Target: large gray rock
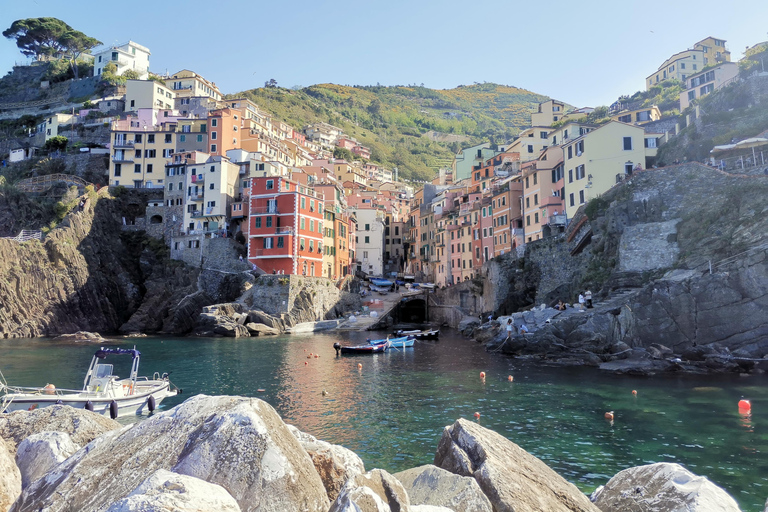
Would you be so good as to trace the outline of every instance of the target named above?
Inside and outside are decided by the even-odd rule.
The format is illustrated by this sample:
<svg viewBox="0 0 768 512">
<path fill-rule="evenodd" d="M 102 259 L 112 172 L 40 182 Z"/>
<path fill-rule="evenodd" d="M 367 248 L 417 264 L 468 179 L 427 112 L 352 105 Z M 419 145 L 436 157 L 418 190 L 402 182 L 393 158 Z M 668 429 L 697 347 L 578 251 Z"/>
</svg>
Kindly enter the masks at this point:
<svg viewBox="0 0 768 512">
<path fill-rule="evenodd" d="M 309 434 L 303 432 L 291 425 L 287 426 L 310 456 L 317 472 L 322 480 L 330 501 L 334 501 L 338 496 L 341 489 L 351 477 L 365 473 L 364 465 L 359 456 L 350 450 L 341 446 L 328 443 L 317 439 Z"/>
<path fill-rule="evenodd" d="M 411 512 L 455 512 L 460 509 L 453 509 L 445 507 L 440 506 L 426 505 L 411 505 Z"/>
<path fill-rule="evenodd" d="M 728 493 L 704 477 L 697 476 L 678 464 L 670 463 L 658 463 L 630 468 L 618 473 L 600 490 L 593 497 L 595 504 L 604 512 L 624 510 L 631 510 L 641 512 L 670 512 L 674 511 L 697 512 L 740 512 L 738 505 Z"/>
<path fill-rule="evenodd" d="M 460 475 L 474 477 L 496 512 L 581 511 L 597 512 L 596 507 L 573 485 L 561 477 L 540 460 L 500 435 L 466 419 L 459 419 L 452 425 L 445 428 L 435 456 L 434 465 Z"/>
<path fill-rule="evenodd" d="M 488 499 L 483 493 L 476 480 L 471 477 L 458 475 L 432 465 L 426 465 L 400 472 L 393 475 L 403 484 L 412 505 L 420 505 L 441 507 L 468 512 L 492 512 L 492 505 Z"/>
<path fill-rule="evenodd" d="M 0 511 L 6 512 L 21 493 L 21 475 L 12 455 L 10 454 L 8 444 L 0 437 Z"/>
<path fill-rule="evenodd" d="M 279 329 L 262 324 L 252 323 L 246 323 L 245 327 L 252 336 L 267 335 L 278 335 L 282 332 Z"/>
<path fill-rule="evenodd" d="M 198 478 L 224 487 L 236 500 L 243 511 L 281 511 L 286 510 L 327 511 L 329 503 L 323 484 L 310 458 L 271 406 L 259 399 L 239 397 L 212 397 L 198 395 L 173 408 L 127 428 L 105 434 L 55 468 L 50 474 L 26 488 L 12 510 L 16 512 L 45 509 L 49 512 L 76 510 L 84 512 L 106 509 L 113 501 L 124 498 L 139 485 L 147 475 L 163 469 Z"/>
<path fill-rule="evenodd" d="M 81 447 L 73 443 L 69 434 L 62 432 L 42 432 L 28 437 L 19 444 L 16 456 L 16 463 L 21 473 L 22 483 L 22 488 L 26 488 L 31 483 L 47 474 L 55 467 L 77 451 Z"/>
<path fill-rule="evenodd" d="M 241 509 L 236 501 L 223 487 L 190 476 L 182 475 L 159 469 L 137 487 L 130 495 L 116 502 L 109 507 L 106 512 L 203 512 L 209 511 L 226 512 L 240 512 Z"/>
<path fill-rule="evenodd" d="M 365 474 L 356 475 L 348 480 L 329 510 L 329 512 L 410 512 L 410 504 L 408 495 L 401 483 L 392 475 L 383 470 L 375 469 Z"/>
<path fill-rule="evenodd" d="M 54 405 L 30 411 L 18 411 L 8 414 L 0 414 L 0 436 L 8 441 L 13 454 L 15 455 L 19 443 L 31 435 L 43 432 L 61 432 L 69 434 L 73 443 L 80 446 L 84 446 L 97 437 L 109 431 L 121 428 L 119 423 L 104 416 L 82 409 L 76 409 L 69 406 L 59 405 Z"/>
</svg>

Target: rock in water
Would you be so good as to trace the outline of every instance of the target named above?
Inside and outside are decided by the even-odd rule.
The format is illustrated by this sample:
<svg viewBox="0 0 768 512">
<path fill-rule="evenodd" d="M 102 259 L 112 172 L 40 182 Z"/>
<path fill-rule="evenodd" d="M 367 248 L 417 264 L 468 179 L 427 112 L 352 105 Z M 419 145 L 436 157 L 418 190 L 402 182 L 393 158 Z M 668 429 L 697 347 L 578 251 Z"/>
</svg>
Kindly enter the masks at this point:
<svg viewBox="0 0 768 512">
<path fill-rule="evenodd" d="M 657 463 L 626 469 L 615 475 L 594 498 L 596 504 L 602 511 L 625 510 L 637 510 L 641 512 L 664 512 L 674 510 L 684 510 L 688 512 L 740 512 L 738 505 L 728 493 L 704 477 L 699 477 L 678 464 L 672 463 Z"/>
<path fill-rule="evenodd" d="M 28 437 L 19 444 L 16 456 L 16 463 L 21 473 L 22 483 L 22 488 L 26 488 L 31 483 L 47 474 L 55 467 L 77 451 L 81 447 L 73 443 L 69 434 L 62 432 L 42 432 Z"/>
<path fill-rule="evenodd" d="M 464 512 L 492 512 L 492 505 L 488 499 L 483 493 L 476 480 L 471 477 L 457 475 L 433 465 L 426 465 L 400 472 L 393 475 L 401 482 L 407 492 L 412 505 L 418 505 L 438 507 L 445 507 L 450 510 L 460 510 Z"/>
<path fill-rule="evenodd" d="M 348 480 L 329 510 L 329 512 L 410 512 L 410 504 L 408 495 L 400 482 L 390 474 L 383 470 L 375 469 L 365 474 L 356 475 Z"/>
<path fill-rule="evenodd" d="M 234 498 L 222 487 L 193 477 L 182 475 L 159 469 L 137 487 L 128 497 L 122 499 L 110 506 L 107 512 L 201 512 L 206 511 L 229 512 L 240 512 L 241 509 Z"/>
<path fill-rule="evenodd" d="M 433 462 L 437 466 L 460 475 L 474 477 L 493 506 L 494 511 L 535 512 L 582 511 L 599 512 L 584 494 L 541 461 L 502 436 L 466 419 L 459 419 L 452 425 L 445 428 Z"/>
<path fill-rule="evenodd" d="M 351 477 L 365 473 L 364 465 L 359 456 L 345 447 L 321 441 L 310 435 L 301 431 L 292 425 L 287 425 L 292 433 L 296 437 L 312 459 L 316 470 L 321 478 L 329 498 L 332 501 L 336 500 L 341 489 Z"/>
<path fill-rule="evenodd" d="M 272 511 L 299 510 L 308 512 L 328 510 L 329 502 L 322 482 L 310 458 L 271 406 L 259 399 L 239 397 L 211 397 L 199 395 L 189 399 L 179 406 L 118 431 L 112 431 L 98 438 L 57 467 L 46 477 L 35 482 L 24 491 L 12 510 L 18 512 L 44 509 L 49 512 L 76 510 L 82 512 L 105 510 L 110 504 L 127 496 L 149 475 L 161 468 L 223 486 L 235 499 L 243 511 Z"/>
<path fill-rule="evenodd" d="M 8 444 L 0 436 L 0 511 L 5 511 L 9 509 L 21 492 L 21 477 L 20 472 L 14 461 L 14 459 L 9 450 Z"/>
<path fill-rule="evenodd" d="M 73 443 L 79 446 L 84 446 L 97 437 L 108 431 L 121 428 L 119 423 L 104 416 L 85 410 L 62 405 L 54 405 L 30 411 L 18 411 L 8 414 L 0 414 L 0 436 L 8 441 L 15 455 L 19 443 L 31 435 L 43 432 L 61 432 L 69 434 Z"/>
</svg>

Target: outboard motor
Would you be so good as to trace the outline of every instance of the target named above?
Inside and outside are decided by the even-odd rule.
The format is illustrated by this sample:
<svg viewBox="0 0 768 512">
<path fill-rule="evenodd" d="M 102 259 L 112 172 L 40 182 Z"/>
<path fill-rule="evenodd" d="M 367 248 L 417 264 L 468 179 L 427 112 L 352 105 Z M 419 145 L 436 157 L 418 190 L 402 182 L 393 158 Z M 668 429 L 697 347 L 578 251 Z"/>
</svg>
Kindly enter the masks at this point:
<svg viewBox="0 0 768 512">
<path fill-rule="evenodd" d="M 92 402 L 90 400 L 85 403 L 85 409 L 92 412 L 94 411 L 94 407 Z"/>
<path fill-rule="evenodd" d="M 336 341 L 333 345 L 333 347 L 336 351 L 337 356 L 338 356 L 340 351 L 341 345 L 337 342 Z"/>
<path fill-rule="evenodd" d="M 110 416 L 111 419 L 116 419 L 118 415 L 118 406 L 117 402 L 113 400 L 114 401 L 111 401 L 109 406 Z"/>
<path fill-rule="evenodd" d="M 154 411 L 156 407 L 156 402 L 154 396 L 150 395 L 147 400 L 147 407 L 150 413 Z"/>
</svg>

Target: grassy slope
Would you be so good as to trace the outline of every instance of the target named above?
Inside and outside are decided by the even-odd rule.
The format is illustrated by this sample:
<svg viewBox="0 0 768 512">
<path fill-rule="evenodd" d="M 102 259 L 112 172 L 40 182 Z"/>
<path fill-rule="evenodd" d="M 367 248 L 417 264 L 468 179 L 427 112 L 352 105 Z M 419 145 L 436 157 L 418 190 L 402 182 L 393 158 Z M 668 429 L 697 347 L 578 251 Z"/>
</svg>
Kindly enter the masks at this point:
<svg viewBox="0 0 768 512">
<path fill-rule="evenodd" d="M 435 90 L 417 86 L 401 87 L 385 87 L 381 86 L 355 87 L 326 84 L 319 84 L 299 90 L 290 90 L 279 88 L 261 88 L 230 95 L 230 97 L 247 97 L 278 118 L 299 129 L 308 123 L 323 121 L 342 128 L 344 132 L 372 149 L 372 161 L 388 166 L 398 166 L 402 178 L 431 179 L 439 167 L 450 164 L 453 155 L 460 147 L 482 142 L 503 142 L 530 124 L 530 114 L 536 104 L 548 98 L 522 89 L 494 84 L 479 84 L 448 90 Z M 464 142 L 439 143 L 425 136 L 430 131 L 465 136 Z"/>
</svg>

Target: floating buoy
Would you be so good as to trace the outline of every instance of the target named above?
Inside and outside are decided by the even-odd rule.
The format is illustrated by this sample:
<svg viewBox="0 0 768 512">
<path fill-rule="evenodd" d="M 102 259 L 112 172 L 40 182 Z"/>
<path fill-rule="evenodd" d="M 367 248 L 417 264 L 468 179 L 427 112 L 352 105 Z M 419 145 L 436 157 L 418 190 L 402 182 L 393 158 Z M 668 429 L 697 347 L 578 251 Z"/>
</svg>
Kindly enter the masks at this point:
<svg viewBox="0 0 768 512">
<path fill-rule="evenodd" d="M 328 395 L 327 394 L 326 390 L 322 390 L 322 395 L 324 396 Z"/>
<path fill-rule="evenodd" d="M 116 419 L 118 415 L 118 406 L 117 402 L 113 400 L 114 401 L 111 401 L 109 406 L 110 416 L 111 419 Z"/>
<path fill-rule="evenodd" d="M 605 413 L 605 418 L 612 421 L 614 420 L 614 412 L 612 411 L 610 411 Z"/>
<path fill-rule="evenodd" d="M 741 412 L 747 412 L 751 411 L 751 403 L 749 400 L 745 399 L 742 398 L 738 403 L 738 407 Z"/>
<path fill-rule="evenodd" d="M 632 394 L 633 396 L 637 396 L 637 392 L 636 390 L 632 390 Z"/>
<path fill-rule="evenodd" d="M 309 356 L 310 355 L 311 356 L 314 354 L 310 352 Z"/>
<path fill-rule="evenodd" d="M 313 358 L 312 357 L 311 353 L 310 355 L 307 356 L 307 359 Z"/>
<path fill-rule="evenodd" d="M 257 392 L 265 392 L 265 389 L 257 389 Z"/>
<path fill-rule="evenodd" d="M 513 376 L 511 375 L 508 376 L 508 381 L 511 382 L 513 382 Z"/>
<path fill-rule="evenodd" d="M 304 364 L 307 365 L 308 365 L 308 362 L 305 361 Z"/>
<path fill-rule="evenodd" d="M 481 415 L 480 414 L 479 412 L 475 412 L 474 415 L 475 418 L 478 419 L 479 419 Z"/>
<path fill-rule="evenodd" d="M 150 395 L 147 400 L 147 409 L 148 409 L 150 413 L 154 411 L 156 407 L 156 402 L 154 396 Z"/>
<path fill-rule="evenodd" d="M 486 375 L 485 372 L 480 372 L 480 377 L 481 379 L 485 379 Z"/>
<path fill-rule="evenodd" d="M 357 369 L 362 369 L 362 364 L 360 363 L 358 363 L 357 367 L 359 368 Z"/>
<path fill-rule="evenodd" d="M 318 358 L 320 356 L 316 354 L 315 353 L 314 358 Z"/>
</svg>

